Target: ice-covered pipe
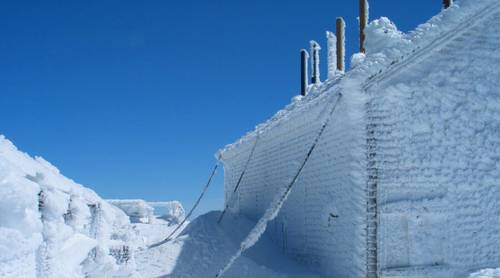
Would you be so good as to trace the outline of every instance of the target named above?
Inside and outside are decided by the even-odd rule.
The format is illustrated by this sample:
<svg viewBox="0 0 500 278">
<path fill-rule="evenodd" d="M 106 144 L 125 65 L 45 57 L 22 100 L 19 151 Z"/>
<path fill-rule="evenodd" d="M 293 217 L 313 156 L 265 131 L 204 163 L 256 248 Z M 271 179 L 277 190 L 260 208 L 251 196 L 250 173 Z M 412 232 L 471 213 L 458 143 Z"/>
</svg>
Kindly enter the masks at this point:
<svg viewBox="0 0 500 278">
<path fill-rule="evenodd" d="M 307 94 L 308 78 L 308 70 L 307 65 L 309 56 L 308 52 L 304 49 L 301 49 L 300 54 L 301 52 L 301 95 L 304 96 Z"/>
<path fill-rule="evenodd" d="M 345 71 L 345 22 L 343 18 L 339 16 L 336 20 L 336 29 L 337 45 L 336 49 L 337 53 L 336 52 L 337 60 L 337 70 L 343 72 Z"/>
<path fill-rule="evenodd" d="M 328 59 L 327 61 L 328 75 L 328 79 L 334 78 L 336 71 L 336 36 L 333 32 L 327 31 L 326 30 L 327 44 Z"/>
<path fill-rule="evenodd" d="M 319 59 L 319 51 L 321 48 L 317 42 L 312 40 L 310 42 L 312 57 L 311 56 L 312 72 L 312 76 L 311 80 L 312 84 L 316 84 L 320 83 L 320 78 Z"/>
</svg>

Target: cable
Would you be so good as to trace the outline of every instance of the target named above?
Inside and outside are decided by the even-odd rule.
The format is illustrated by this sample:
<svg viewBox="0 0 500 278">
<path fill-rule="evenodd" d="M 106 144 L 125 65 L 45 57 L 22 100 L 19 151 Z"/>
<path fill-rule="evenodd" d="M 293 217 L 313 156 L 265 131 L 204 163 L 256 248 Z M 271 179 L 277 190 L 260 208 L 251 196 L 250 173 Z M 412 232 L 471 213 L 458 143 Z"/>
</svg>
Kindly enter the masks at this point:
<svg viewBox="0 0 500 278">
<path fill-rule="evenodd" d="M 297 180 L 308 161 L 321 138 L 332 117 L 331 117 L 335 110 L 339 101 L 343 94 L 339 93 L 326 119 L 311 146 L 298 170 L 291 181 L 284 190 L 283 193 L 275 198 L 271 205 L 257 223 L 255 227 L 251 230 L 249 234 L 242 242 L 238 251 L 230 260 L 215 276 L 217 278 L 222 276 L 233 264 L 241 255 L 246 250 L 254 245 L 265 231 L 267 227 L 267 223 L 276 217 L 290 193 L 293 186 Z"/>
<path fill-rule="evenodd" d="M 154 244 L 151 245 L 147 248 L 153 248 L 161 245 L 171 240 L 173 236 L 187 220 L 191 215 L 198 205 L 209 187 L 213 178 L 216 173 L 220 163 L 220 155 L 219 158 L 213 169 L 211 174 L 204 188 L 199 197 L 195 203 L 192 208 L 183 220 L 164 240 Z"/>
<path fill-rule="evenodd" d="M 237 190 L 239 187 L 248 167 L 257 145 L 257 143 L 259 139 L 259 135 L 256 136 L 255 142 L 252 148 L 246 163 L 242 172 L 233 191 L 233 193 L 229 199 L 217 222 L 219 224 L 220 224 L 226 212 L 230 205 L 233 201 L 234 197 L 236 194 Z"/>
</svg>

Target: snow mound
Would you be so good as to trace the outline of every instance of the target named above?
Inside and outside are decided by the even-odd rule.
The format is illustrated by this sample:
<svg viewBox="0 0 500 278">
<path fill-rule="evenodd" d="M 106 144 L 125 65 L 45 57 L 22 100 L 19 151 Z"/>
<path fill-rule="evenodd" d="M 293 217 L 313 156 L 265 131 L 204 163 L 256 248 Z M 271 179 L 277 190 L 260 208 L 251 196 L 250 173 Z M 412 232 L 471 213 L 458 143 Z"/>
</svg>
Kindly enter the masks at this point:
<svg viewBox="0 0 500 278">
<path fill-rule="evenodd" d="M 0 257 L 0 277 L 101 277 L 105 275 L 113 276 L 118 273 L 130 277 L 135 275 L 135 266 L 131 250 L 125 242 L 133 240 L 128 217 L 121 211 L 105 202 L 94 192 L 61 175 L 59 170 L 41 157 L 33 158 L 17 149 L 9 140 L 0 134 L 0 197 Z"/>
<path fill-rule="evenodd" d="M 373 21 L 366 27 L 366 50 L 368 55 L 376 53 L 386 53 L 386 56 L 394 56 L 394 51 L 400 51 L 400 49 L 406 49 L 411 43 L 406 34 L 405 34 L 398 30 L 395 24 L 386 17 L 382 17 Z"/>
<path fill-rule="evenodd" d="M 245 218 L 241 218 L 228 213 L 220 225 L 216 223 L 221 212 L 211 212 L 197 218 L 187 226 L 177 239 L 151 249 L 143 250 L 137 253 L 138 272 L 145 277 L 213 277 L 224 265 L 239 248 L 239 244 L 253 227 L 255 223 Z M 297 277 L 320 277 L 306 269 L 299 266 L 294 262 L 285 257 L 271 242 L 264 234 L 258 243 L 242 255 L 222 277 Z"/>
</svg>

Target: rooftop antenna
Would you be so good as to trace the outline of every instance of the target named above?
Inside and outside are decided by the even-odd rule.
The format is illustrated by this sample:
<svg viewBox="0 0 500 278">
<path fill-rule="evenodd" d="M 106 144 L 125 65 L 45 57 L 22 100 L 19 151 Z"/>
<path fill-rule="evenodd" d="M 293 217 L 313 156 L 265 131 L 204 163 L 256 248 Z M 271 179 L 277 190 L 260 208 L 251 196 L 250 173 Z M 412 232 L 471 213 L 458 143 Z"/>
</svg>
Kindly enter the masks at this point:
<svg viewBox="0 0 500 278">
<path fill-rule="evenodd" d="M 339 16 L 336 20 L 336 30 L 337 44 L 336 48 L 337 54 L 336 53 L 337 59 L 337 70 L 341 72 L 345 72 L 345 22 L 343 18 Z"/>
<path fill-rule="evenodd" d="M 449 8 L 453 3 L 453 0 L 443 0 L 443 4 L 445 9 Z"/>
<path fill-rule="evenodd" d="M 368 20 L 368 0 L 359 0 L 359 17 L 360 37 L 360 52 L 362 53 L 366 53 L 365 44 L 366 37 L 365 30 Z"/>
<path fill-rule="evenodd" d="M 311 59 L 312 67 L 312 74 L 311 83 L 314 84 L 319 84 L 320 82 L 320 78 L 319 59 L 319 51 L 321 48 L 317 42 L 312 40 L 310 43 L 312 55 Z"/>
<path fill-rule="evenodd" d="M 300 53 L 301 57 L 301 94 L 302 96 L 306 96 L 307 92 L 308 82 L 308 70 L 307 65 L 309 56 L 308 52 L 304 49 L 301 49 Z"/>
</svg>

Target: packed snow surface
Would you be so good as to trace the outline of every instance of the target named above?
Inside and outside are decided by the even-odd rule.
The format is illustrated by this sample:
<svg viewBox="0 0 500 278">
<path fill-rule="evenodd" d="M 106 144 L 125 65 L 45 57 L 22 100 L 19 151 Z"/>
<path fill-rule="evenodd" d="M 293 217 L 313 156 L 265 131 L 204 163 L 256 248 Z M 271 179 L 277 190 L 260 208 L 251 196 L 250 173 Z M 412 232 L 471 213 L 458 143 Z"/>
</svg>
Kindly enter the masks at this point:
<svg viewBox="0 0 500 278">
<path fill-rule="evenodd" d="M 187 278 L 214 277 L 218 272 L 239 248 L 240 243 L 254 226 L 255 222 L 227 213 L 221 224 L 217 224 L 217 220 L 220 214 L 219 212 L 211 212 L 197 218 L 187 226 L 177 239 L 151 249 L 145 249 L 136 253 L 138 270 L 144 277 L 183 277 Z M 245 278 L 256 277 L 321 277 L 309 270 L 299 266 L 287 258 L 272 244 L 268 238 L 264 235 L 255 246 L 239 258 L 223 277 Z"/>
</svg>

